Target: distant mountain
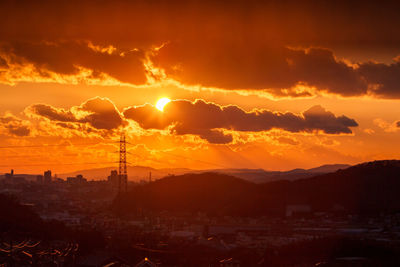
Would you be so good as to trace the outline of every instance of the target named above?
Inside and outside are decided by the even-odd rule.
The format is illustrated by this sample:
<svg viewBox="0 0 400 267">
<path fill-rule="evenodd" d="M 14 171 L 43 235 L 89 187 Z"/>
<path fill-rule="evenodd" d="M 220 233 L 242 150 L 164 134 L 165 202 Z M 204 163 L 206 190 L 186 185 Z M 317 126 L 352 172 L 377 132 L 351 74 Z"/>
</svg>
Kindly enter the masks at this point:
<svg viewBox="0 0 400 267">
<path fill-rule="evenodd" d="M 327 165 L 318 166 L 320 167 L 312 168 L 307 170 L 308 172 L 319 173 L 329 173 L 334 172 L 340 169 L 345 169 L 349 167 L 351 167 L 351 165 L 345 164 L 325 164 Z"/>
<path fill-rule="evenodd" d="M 314 176 L 316 175 L 334 172 L 340 169 L 345 169 L 351 166 L 346 164 L 333 164 L 329 165 L 323 165 L 315 168 L 307 169 L 295 169 L 288 171 L 268 171 L 261 169 L 220 169 L 208 170 L 208 172 L 212 172 L 223 173 L 237 177 L 249 181 L 256 183 L 263 183 L 280 180 L 295 180 Z"/>
<path fill-rule="evenodd" d="M 261 169 L 220 169 L 198 170 L 193 170 L 185 168 L 170 168 L 158 169 L 142 166 L 128 166 L 128 174 L 129 180 L 136 181 L 144 180 L 148 180 L 150 171 L 153 180 L 159 179 L 169 175 L 180 175 L 188 173 L 203 173 L 208 172 L 221 173 L 237 177 L 249 181 L 257 183 L 262 183 L 279 180 L 294 180 L 331 172 L 350 167 L 350 165 L 340 164 L 335 164 L 333 165 L 324 165 L 316 168 L 308 169 L 296 169 L 288 171 L 268 171 Z M 59 177 L 64 178 L 81 174 L 88 179 L 101 180 L 105 180 L 112 170 L 118 169 L 115 167 L 104 167 L 106 168 L 101 168 L 82 170 L 58 175 Z"/>
<path fill-rule="evenodd" d="M 389 161 L 378 161 L 365 163 L 331 173 L 293 181 L 283 180 L 260 184 L 249 182 L 226 174 L 218 173 L 187 174 L 179 176 L 170 176 L 146 185 L 136 187 L 130 192 L 117 198 L 114 204 L 114 209 L 120 212 L 133 212 L 137 210 L 151 210 L 160 211 L 164 210 L 176 212 L 196 212 L 200 211 L 213 214 L 228 215 L 243 215 L 247 216 L 264 215 L 284 215 L 286 205 L 294 204 L 309 205 L 313 211 L 329 211 L 335 208 L 350 213 L 375 213 L 400 211 L 400 161 L 393 160 Z"/>
</svg>

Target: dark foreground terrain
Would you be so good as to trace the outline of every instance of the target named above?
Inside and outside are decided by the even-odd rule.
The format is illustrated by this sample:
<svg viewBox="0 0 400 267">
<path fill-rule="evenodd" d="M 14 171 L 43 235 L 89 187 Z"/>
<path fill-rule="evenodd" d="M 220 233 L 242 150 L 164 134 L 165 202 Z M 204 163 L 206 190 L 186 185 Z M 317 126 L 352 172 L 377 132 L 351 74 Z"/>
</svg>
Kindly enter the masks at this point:
<svg viewBox="0 0 400 267">
<path fill-rule="evenodd" d="M 97 182 L 81 184 L 70 184 L 58 181 L 45 185 L 39 185 L 32 182 L 13 184 L 2 183 L 3 192 L 0 196 L 0 265 L 9 266 L 217 266 L 400 266 L 400 161 L 379 161 L 362 164 L 332 173 L 294 181 L 281 181 L 257 184 L 224 174 L 208 173 L 171 176 L 144 185 L 131 184 L 128 192 L 113 198 L 106 182 Z"/>
</svg>

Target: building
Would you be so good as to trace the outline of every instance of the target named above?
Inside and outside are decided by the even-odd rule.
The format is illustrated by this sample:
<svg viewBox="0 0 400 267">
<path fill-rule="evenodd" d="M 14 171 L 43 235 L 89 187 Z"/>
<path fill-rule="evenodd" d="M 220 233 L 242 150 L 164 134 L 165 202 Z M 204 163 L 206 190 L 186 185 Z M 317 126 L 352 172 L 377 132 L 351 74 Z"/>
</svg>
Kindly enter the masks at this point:
<svg viewBox="0 0 400 267">
<path fill-rule="evenodd" d="M 84 178 L 83 175 L 79 174 L 77 175 L 75 176 L 77 177 L 67 177 L 67 183 L 74 184 L 80 184 L 88 182 L 86 181 L 88 180 Z"/>
<path fill-rule="evenodd" d="M 25 183 L 26 181 L 25 177 L 21 176 L 16 176 L 14 175 L 14 171 L 15 170 L 11 169 L 10 173 L 6 173 L 5 176 L 5 182 L 9 184 L 12 183 Z"/>
<path fill-rule="evenodd" d="M 25 183 L 26 181 L 25 177 L 19 176 L 15 176 L 12 178 L 12 182 L 15 183 Z"/>
<path fill-rule="evenodd" d="M 44 183 L 51 183 L 52 181 L 52 175 L 51 170 L 47 170 L 49 171 L 45 171 L 44 174 Z"/>
<path fill-rule="evenodd" d="M 116 170 L 112 170 L 110 176 L 108 176 L 107 180 L 111 185 L 114 188 L 118 188 L 119 182 L 119 178 L 118 171 Z"/>
</svg>

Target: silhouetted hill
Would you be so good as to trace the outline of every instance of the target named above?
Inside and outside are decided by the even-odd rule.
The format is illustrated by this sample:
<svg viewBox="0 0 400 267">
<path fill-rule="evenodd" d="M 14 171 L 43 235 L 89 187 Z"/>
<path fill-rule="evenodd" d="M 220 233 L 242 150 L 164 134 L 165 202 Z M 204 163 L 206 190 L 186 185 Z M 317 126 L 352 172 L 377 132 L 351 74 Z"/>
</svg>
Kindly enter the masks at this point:
<svg viewBox="0 0 400 267">
<path fill-rule="evenodd" d="M 345 164 L 327 164 L 325 165 L 321 165 L 321 166 L 309 169 L 307 169 L 308 172 L 315 173 L 329 173 L 334 172 L 340 169 L 346 169 L 350 167 L 351 167 L 351 165 Z"/>
<path fill-rule="evenodd" d="M 362 164 L 332 173 L 294 181 L 283 180 L 261 184 L 257 184 L 242 180 L 229 175 L 213 173 L 187 174 L 180 176 L 171 176 L 143 186 L 136 187 L 133 191 L 119 197 L 114 204 L 114 208 L 120 212 L 133 212 L 138 209 L 160 211 L 165 210 L 177 212 L 194 212 L 201 211 L 214 214 L 229 215 L 283 215 L 287 204 L 301 204 L 310 205 L 313 211 L 329 211 L 335 208 L 350 213 L 368 213 L 391 212 L 400 210 L 400 161 L 392 161 L 377 161 Z"/>
<path fill-rule="evenodd" d="M 235 176 L 255 183 L 263 183 L 281 180 L 290 180 L 292 181 L 300 179 L 328 173 L 334 172 L 340 169 L 345 169 L 351 166 L 350 165 L 344 164 L 331 164 L 329 165 L 323 165 L 315 168 L 307 169 L 302 169 L 300 168 L 287 171 L 268 171 L 261 169 L 225 169 L 211 170 L 213 171 L 226 174 Z"/>
<path fill-rule="evenodd" d="M 311 205 L 314 210 L 330 210 L 334 205 L 338 205 L 351 212 L 379 212 L 400 210 L 400 161 L 396 160 L 384 160 L 364 163 L 333 173 L 321 175 L 306 179 L 298 180 L 288 184 L 287 193 L 289 202 L 297 203 L 301 202 Z"/>
<path fill-rule="evenodd" d="M 150 184 L 136 187 L 130 192 L 116 199 L 114 205 L 114 209 L 124 213 L 143 209 L 147 210 L 160 211 L 166 210 L 174 212 L 204 212 L 222 215 L 228 214 L 235 215 L 246 215 L 272 213 L 276 212 L 278 203 L 269 198 L 267 195 L 263 195 L 262 188 L 253 183 L 228 175 L 216 173 L 202 173 L 198 174 L 187 174 L 179 176 L 170 176 L 156 181 Z M 267 205 L 274 202 L 277 205 Z"/>
</svg>

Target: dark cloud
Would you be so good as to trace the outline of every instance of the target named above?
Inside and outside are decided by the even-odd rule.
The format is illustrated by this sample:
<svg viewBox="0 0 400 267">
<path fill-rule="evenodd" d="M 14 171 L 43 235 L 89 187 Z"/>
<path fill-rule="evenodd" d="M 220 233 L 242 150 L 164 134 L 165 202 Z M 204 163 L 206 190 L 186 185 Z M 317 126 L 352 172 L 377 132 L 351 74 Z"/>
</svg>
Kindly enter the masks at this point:
<svg viewBox="0 0 400 267">
<path fill-rule="evenodd" d="M 120 113 L 113 103 L 109 99 L 101 98 L 97 97 L 89 100 L 82 104 L 78 109 L 84 112 L 88 112 L 91 114 L 86 115 L 78 121 L 88 123 L 95 128 L 100 129 L 104 129 L 108 130 L 115 129 L 121 126 L 125 125 L 125 121 Z"/>
<path fill-rule="evenodd" d="M 398 12 L 400 5 L 397 1 L 293 1 L 264 1 L 246 0 L 214 1 L 210 0 L 178 1 L 101 1 L 96 3 L 84 1 L 9 1 L 5 0 L 0 2 L 0 37 L 8 40 L 25 39 L 29 38 L 38 40 L 49 39 L 54 40 L 79 39 L 113 43 L 152 45 L 156 42 L 168 40 L 195 40 L 224 38 L 230 41 L 244 39 L 254 42 L 265 40 L 272 42 L 278 40 L 293 45 L 314 45 L 325 46 L 331 44 L 339 44 L 359 46 L 363 44 L 400 44 L 400 34 Z"/>
<path fill-rule="evenodd" d="M 8 124 L 7 126 L 4 126 L 8 129 L 9 133 L 13 134 L 13 135 L 21 137 L 25 136 L 29 136 L 30 132 L 30 128 L 28 126 L 22 125 L 17 126 L 12 124 Z"/>
<path fill-rule="evenodd" d="M 374 87 L 371 91 L 375 95 L 379 97 L 386 98 L 400 98 L 400 62 L 398 59 L 397 62 L 389 65 L 380 63 L 370 62 L 359 65 L 358 72 L 365 78 L 368 83 Z"/>
<path fill-rule="evenodd" d="M 164 45 L 152 58 L 157 66 L 162 67 L 169 76 L 185 84 L 218 87 L 224 89 L 264 89 L 277 96 L 308 96 L 313 93 L 293 88 L 299 84 L 305 84 L 320 91 L 347 96 L 371 95 L 384 98 L 399 98 L 399 63 L 383 64 L 369 62 L 351 66 L 333 56 L 336 47 L 354 51 L 365 45 L 377 53 L 400 47 L 400 20 L 397 13 L 400 8 L 400 3 L 368 3 L 361 1 L 233 1 L 102 1 L 96 4 L 85 1 L 46 1 L 39 3 L 35 1 L 1 1 L 0 6 L 0 41 L 3 52 L 7 56 L 2 65 L 31 63 L 44 77 L 51 72 L 70 75 L 77 74 L 80 66 L 92 70 L 94 79 L 104 73 L 120 81 L 137 85 L 146 83 L 145 54 L 151 52 L 152 48 Z M 300 47 L 311 49 L 296 49 Z"/>
<path fill-rule="evenodd" d="M 396 126 L 400 128 L 400 121 L 397 121 L 396 124 Z"/>
<path fill-rule="evenodd" d="M 25 136 L 29 136 L 31 131 L 29 125 L 28 127 L 28 123 L 12 115 L 7 115 L 0 117 L 0 126 L 7 130 L 8 133 L 12 135 L 21 137 Z"/>
<path fill-rule="evenodd" d="M 148 104 L 143 106 L 132 107 L 127 109 L 123 112 L 126 118 L 134 120 L 144 129 L 165 129 L 169 126 L 171 131 L 179 135 L 188 134 L 193 134 L 207 140 L 212 143 L 228 143 L 232 141 L 232 135 L 223 133 L 223 130 L 246 131 L 267 131 L 275 128 L 285 130 L 291 132 L 308 132 L 321 131 L 327 134 L 339 134 L 343 133 L 348 134 L 352 132 L 350 128 L 358 126 L 356 121 L 345 116 L 336 116 L 332 113 L 319 106 L 315 106 L 306 111 L 301 116 L 290 112 L 284 113 L 274 112 L 266 110 L 258 110 L 247 112 L 236 106 L 220 106 L 213 103 L 209 103 L 199 100 L 192 102 L 184 100 L 177 100 L 171 102 L 165 106 L 163 113 Z"/>
<path fill-rule="evenodd" d="M 96 46 L 89 42 L 83 41 L 60 41 L 50 42 L 46 41 L 36 42 L 26 42 L 21 42 L 3 43 L 0 47 L 3 54 L 8 55 L 9 59 L 8 64 L 23 64 L 30 63 L 45 77 L 50 74 L 45 72 L 53 72 L 58 74 L 71 75 L 78 74 L 80 70 L 79 66 L 93 71 L 93 78 L 103 73 L 108 75 L 122 82 L 134 84 L 143 84 L 146 82 L 145 69 L 143 64 L 144 58 L 144 53 L 138 49 L 130 48 L 132 49 L 118 50 L 111 46 L 104 47 Z"/>
<path fill-rule="evenodd" d="M 1 57 L 0 58 L 0 68 L 4 68 L 2 69 L 8 68 L 8 64 L 7 64 L 6 60 Z"/>
<path fill-rule="evenodd" d="M 48 118 L 50 120 L 65 122 L 75 122 L 79 121 L 75 118 L 75 116 L 71 111 L 67 111 L 63 109 L 58 109 L 46 104 L 34 104 L 29 107 L 30 111 L 35 114 Z"/>
<path fill-rule="evenodd" d="M 126 123 L 119 111 L 111 101 L 105 98 L 96 97 L 85 102 L 80 106 L 71 108 L 70 110 L 59 109 L 45 104 L 34 104 L 27 108 L 27 113 L 41 116 L 53 121 L 64 122 L 60 125 L 69 128 L 74 126 L 64 123 L 87 123 L 96 129 L 113 130 L 125 125 Z"/>
<path fill-rule="evenodd" d="M 189 131 L 191 132 L 183 131 L 182 132 L 178 129 L 175 129 L 175 133 L 178 134 L 188 134 L 188 133 L 192 134 L 197 135 L 201 138 L 206 140 L 210 143 L 215 144 L 225 144 L 230 143 L 234 140 L 231 134 L 226 134 L 220 131 L 220 130 L 196 129 Z"/>
<path fill-rule="evenodd" d="M 289 65 L 290 70 L 286 76 L 293 76 L 293 80 L 296 82 L 301 82 L 319 89 L 320 90 L 325 90 L 330 93 L 338 94 L 343 96 L 362 95 L 367 92 L 367 84 L 362 76 L 358 75 L 354 68 L 349 66 L 342 61 L 336 59 L 332 51 L 327 49 L 319 48 L 312 48 L 305 50 L 289 50 L 286 59 Z"/>
<path fill-rule="evenodd" d="M 283 45 L 279 46 L 273 46 L 266 44 L 233 43 L 228 46 L 212 43 L 197 45 L 198 44 L 180 42 L 165 45 L 153 59 L 156 65 L 166 70 L 167 75 L 185 84 L 206 86 L 229 89 L 267 89 L 275 95 L 304 96 L 296 92 L 295 87 L 299 84 L 315 87 L 319 90 L 346 96 L 366 94 L 367 89 L 367 83 L 353 68 L 336 59 L 331 50 L 319 48 L 312 48 L 305 50 L 288 48 Z"/>
</svg>

